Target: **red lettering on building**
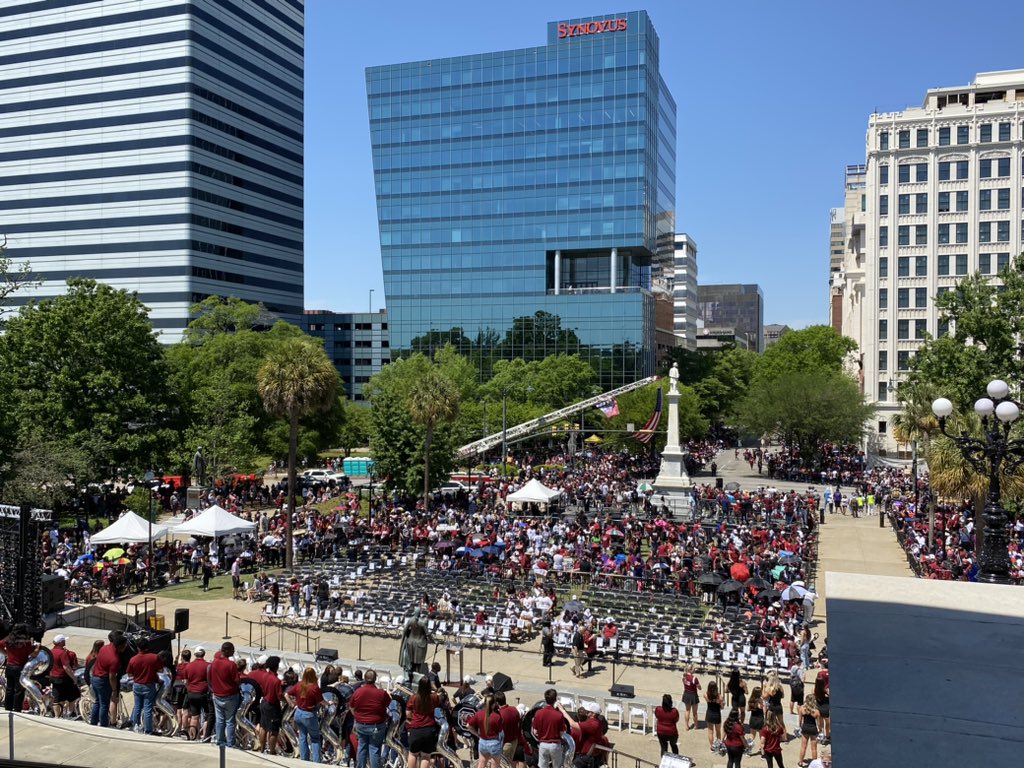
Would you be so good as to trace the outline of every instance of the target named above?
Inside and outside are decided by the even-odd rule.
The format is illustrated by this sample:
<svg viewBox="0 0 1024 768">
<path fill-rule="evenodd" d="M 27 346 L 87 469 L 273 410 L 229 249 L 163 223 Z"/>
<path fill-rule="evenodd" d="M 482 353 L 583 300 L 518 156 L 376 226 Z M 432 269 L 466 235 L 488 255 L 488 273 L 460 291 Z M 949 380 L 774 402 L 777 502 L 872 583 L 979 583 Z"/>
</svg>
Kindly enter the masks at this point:
<svg viewBox="0 0 1024 768">
<path fill-rule="evenodd" d="M 619 32 L 628 30 L 628 22 L 626 18 L 621 18 L 612 20 L 596 21 L 580 24 L 570 24 L 560 23 L 557 28 L 558 38 L 561 39 L 578 36 L 597 34 L 605 32 Z"/>
</svg>

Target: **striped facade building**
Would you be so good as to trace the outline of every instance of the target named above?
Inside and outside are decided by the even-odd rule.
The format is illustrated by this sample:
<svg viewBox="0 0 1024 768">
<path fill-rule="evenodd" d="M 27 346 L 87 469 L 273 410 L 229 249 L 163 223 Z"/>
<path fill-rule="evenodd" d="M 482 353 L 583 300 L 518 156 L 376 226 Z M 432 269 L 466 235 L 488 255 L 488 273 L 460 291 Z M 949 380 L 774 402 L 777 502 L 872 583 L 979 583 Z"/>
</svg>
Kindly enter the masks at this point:
<svg viewBox="0 0 1024 768">
<path fill-rule="evenodd" d="M 304 0 L 5 0 L 0 6 L 0 237 L 6 235 L 8 254 L 16 264 L 28 260 L 42 285 L 14 296 L 13 304 L 62 294 L 70 277 L 86 277 L 138 293 L 163 341 L 176 342 L 189 319 L 189 305 L 215 294 L 262 302 L 285 320 L 301 321 L 303 300 L 303 108 Z"/>
</svg>

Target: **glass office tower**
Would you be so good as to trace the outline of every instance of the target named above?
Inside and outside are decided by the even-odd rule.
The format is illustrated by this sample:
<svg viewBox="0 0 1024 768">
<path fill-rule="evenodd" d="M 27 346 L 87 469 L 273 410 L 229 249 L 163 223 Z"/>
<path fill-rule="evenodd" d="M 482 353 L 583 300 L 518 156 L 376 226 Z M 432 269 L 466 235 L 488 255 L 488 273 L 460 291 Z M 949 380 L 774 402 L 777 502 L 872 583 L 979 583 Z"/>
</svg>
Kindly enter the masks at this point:
<svg viewBox="0 0 1024 768">
<path fill-rule="evenodd" d="M 654 304 L 651 292 L 652 273 L 671 268 L 675 225 L 675 103 L 659 73 L 659 39 L 645 11 L 549 22 L 547 46 L 370 68 L 366 76 L 384 278 L 393 356 L 436 349 L 450 341 L 476 362 L 483 378 L 498 358 L 538 359 L 556 353 L 580 353 L 594 364 L 602 387 L 611 388 L 654 372 Z"/>
</svg>

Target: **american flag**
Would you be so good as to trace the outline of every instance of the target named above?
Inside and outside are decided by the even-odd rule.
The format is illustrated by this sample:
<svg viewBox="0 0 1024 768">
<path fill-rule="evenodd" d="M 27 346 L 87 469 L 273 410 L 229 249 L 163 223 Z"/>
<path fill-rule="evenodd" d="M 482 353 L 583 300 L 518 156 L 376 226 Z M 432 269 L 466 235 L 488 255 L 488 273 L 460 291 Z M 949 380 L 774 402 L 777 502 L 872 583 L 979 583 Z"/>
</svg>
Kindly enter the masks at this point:
<svg viewBox="0 0 1024 768">
<path fill-rule="evenodd" d="M 596 406 L 608 419 L 619 415 L 619 407 L 616 399 L 613 399 L 599 403 Z"/>
<path fill-rule="evenodd" d="M 660 421 L 662 411 L 663 395 L 663 390 L 659 388 L 657 394 L 657 398 L 654 413 L 642 429 L 637 432 L 636 439 L 641 442 L 646 444 L 653 438 L 656 429 Z"/>
</svg>

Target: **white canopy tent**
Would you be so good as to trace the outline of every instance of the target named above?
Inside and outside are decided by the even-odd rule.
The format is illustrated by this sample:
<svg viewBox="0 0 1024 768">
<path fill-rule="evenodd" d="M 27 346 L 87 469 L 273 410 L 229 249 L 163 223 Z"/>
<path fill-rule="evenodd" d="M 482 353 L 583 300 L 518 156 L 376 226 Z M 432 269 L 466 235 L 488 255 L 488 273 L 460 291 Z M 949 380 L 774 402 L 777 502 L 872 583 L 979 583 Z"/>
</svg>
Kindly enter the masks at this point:
<svg viewBox="0 0 1024 768">
<path fill-rule="evenodd" d="M 549 488 L 545 486 L 536 479 L 531 479 L 519 490 L 508 495 L 506 501 L 510 503 L 535 503 L 546 504 L 551 502 L 561 496 L 561 491 Z"/>
<path fill-rule="evenodd" d="M 217 505 L 213 505 L 202 512 L 191 520 L 179 526 L 174 530 L 174 534 L 210 537 L 216 537 L 252 531 L 256 528 L 256 524 L 245 520 L 231 513 Z"/>
<path fill-rule="evenodd" d="M 141 543 L 150 541 L 150 527 L 148 521 L 135 513 L 128 511 L 113 524 L 90 537 L 90 544 Z M 164 526 L 154 524 L 152 528 L 152 538 L 156 540 L 165 535 L 168 529 Z"/>
</svg>

